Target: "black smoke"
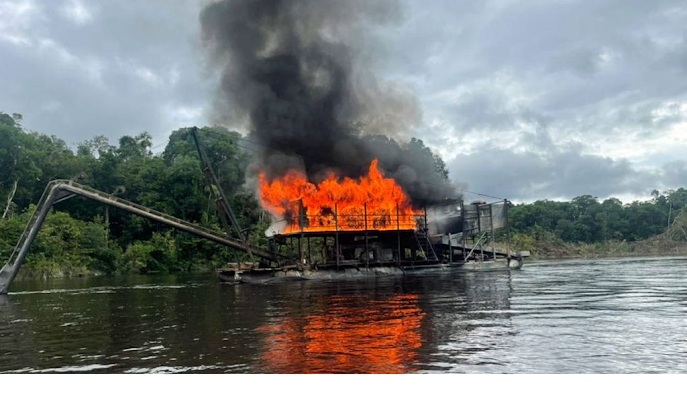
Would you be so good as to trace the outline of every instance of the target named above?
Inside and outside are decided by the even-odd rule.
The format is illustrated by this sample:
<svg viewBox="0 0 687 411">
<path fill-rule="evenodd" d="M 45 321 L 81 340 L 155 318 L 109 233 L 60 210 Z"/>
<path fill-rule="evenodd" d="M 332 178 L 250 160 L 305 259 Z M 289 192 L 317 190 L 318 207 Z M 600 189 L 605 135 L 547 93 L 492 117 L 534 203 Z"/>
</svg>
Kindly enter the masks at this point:
<svg viewBox="0 0 687 411">
<path fill-rule="evenodd" d="M 429 150 L 413 149 L 412 144 L 396 142 L 398 138 L 406 137 L 421 120 L 419 104 L 411 92 L 400 84 L 379 80 L 373 73 L 375 56 L 383 50 L 376 47 L 375 32 L 402 19 L 402 5 L 399 0 L 222 0 L 206 5 L 201 14 L 202 33 L 213 62 L 221 71 L 221 86 L 214 108 L 216 120 L 226 124 L 245 124 L 251 131 L 250 138 L 258 142 L 256 168 L 273 177 L 281 176 L 293 168 L 303 170 L 311 181 L 319 181 L 332 171 L 343 176 L 356 177 L 366 172 L 372 159 L 379 158 L 381 167 L 401 184 L 416 203 L 429 203 L 454 195 L 452 187 L 444 181 Z M 394 137 L 368 137 L 381 134 Z"/>
</svg>

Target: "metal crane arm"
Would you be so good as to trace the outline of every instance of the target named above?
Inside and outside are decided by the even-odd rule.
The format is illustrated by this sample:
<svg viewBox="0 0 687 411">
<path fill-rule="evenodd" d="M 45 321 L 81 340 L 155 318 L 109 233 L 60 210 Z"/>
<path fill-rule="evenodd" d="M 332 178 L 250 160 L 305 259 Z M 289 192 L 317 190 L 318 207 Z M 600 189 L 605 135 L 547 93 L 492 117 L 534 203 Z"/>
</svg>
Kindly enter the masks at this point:
<svg viewBox="0 0 687 411">
<path fill-rule="evenodd" d="M 225 234 L 199 226 L 149 208 L 121 199 L 109 194 L 66 180 L 55 180 L 48 184 L 27 226 L 8 261 L 0 271 L 0 294 L 6 294 L 26 257 L 30 248 L 46 218 L 48 212 L 54 204 L 68 197 L 76 195 L 87 198 L 169 226 L 228 247 L 247 252 L 270 261 L 279 261 L 285 259 L 285 257 L 257 248 L 252 247 L 246 243 L 229 238 Z"/>
</svg>

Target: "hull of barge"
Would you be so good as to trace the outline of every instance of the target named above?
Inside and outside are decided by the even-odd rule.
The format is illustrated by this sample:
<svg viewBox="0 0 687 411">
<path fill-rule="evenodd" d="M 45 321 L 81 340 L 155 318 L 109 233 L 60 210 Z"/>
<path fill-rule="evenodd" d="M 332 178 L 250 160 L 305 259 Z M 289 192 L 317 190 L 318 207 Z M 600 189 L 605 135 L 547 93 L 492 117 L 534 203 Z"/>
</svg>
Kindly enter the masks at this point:
<svg viewBox="0 0 687 411">
<path fill-rule="evenodd" d="M 330 280 L 368 279 L 372 278 L 411 275 L 418 275 L 442 272 L 446 273 L 503 271 L 518 270 L 522 267 L 522 261 L 514 260 L 499 260 L 495 261 L 472 261 L 465 263 L 437 264 L 429 264 L 409 266 L 399 266 L 395 265 L 368 267 L 348 267 L 319 269 L 310 267 L 260 268 L 240 270 L 228 268 L 217 270 L 217 275 L 220 281 L 233 284 L 246 283 L 266 283 L 279 281 Z"/>
</svg>

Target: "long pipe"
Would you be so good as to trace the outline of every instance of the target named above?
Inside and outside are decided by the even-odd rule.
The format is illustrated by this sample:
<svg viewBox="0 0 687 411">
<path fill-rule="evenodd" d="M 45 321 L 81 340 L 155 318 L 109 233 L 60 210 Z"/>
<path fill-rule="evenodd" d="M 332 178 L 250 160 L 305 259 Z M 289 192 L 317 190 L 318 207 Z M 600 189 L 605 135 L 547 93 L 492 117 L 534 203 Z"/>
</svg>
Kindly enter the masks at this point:
<svg viewBox="0 0 687 411">
<path fill-rule="evenodd" d="M 81 185 L 67 180 L 56 180 L 49 183 L 34 213 L 16 247 L 5 266 L 0 271 L 0 294 L 6 294 L 27 255 L 31 245 L 44 222 L 48 212 L 60 195 L 67 192 L 93 200 L 169 226 L 188 233 L 228 247 L 248 252 L 271 261 L 278 261 L 284 257 L 261 249 L 251 247 L 239 241 L 227 237 L 223 234 L 182 220 L 174 217 Z"/>
<path fill-rule="evenodd" d="M 41 227 L 49 211 L 59 192 L 59 185 L 51 182 L 46 188 L 37 206 L 36 210 L 29 221 L 25 230 L 19 240 L 18 243 L 5 266 L 0 271 L 0 295 L 7 294 L 9 287 L 15 278 L 22 264 L 25 259 L 30 247 Z"/>
</svg>

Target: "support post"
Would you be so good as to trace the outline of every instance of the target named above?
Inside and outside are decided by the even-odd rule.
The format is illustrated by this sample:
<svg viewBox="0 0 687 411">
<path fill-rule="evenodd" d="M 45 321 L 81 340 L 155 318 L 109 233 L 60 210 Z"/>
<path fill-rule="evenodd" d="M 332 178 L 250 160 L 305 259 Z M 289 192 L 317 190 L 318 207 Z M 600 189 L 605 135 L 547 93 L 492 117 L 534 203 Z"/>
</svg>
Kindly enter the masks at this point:
<svg viewBox="0 0 687 411">
<path fill-rule="evenodd" d="M 11 255 L 8 261 L 0 270 L 0 295 L 7 294 L 9 288 L 16 276 L 28 253 L 30 247 L 37 235 L 50 210 L 55 199 L 61 194 L 60 185 L 53 182 L 51 182 L 46 188 L 42 196 L 37 205 L 35 210 Z"/>
<path fill-rule="evenodd" d="M 303 263 L 304 257 L 303 241 L 304 235 L 304 214 L 303 201 L 301 198 L 299 201 L 299 219 L 300 235 L 298 241 L 299 263 Z"/>
<path fill-rule="evenodd" d="M 495 244 L 495 238 L 496 240 L 495 233 L 493 217 L 493 204 L 490 204 L 489 207 L 490 226 L 491 230 L 491 235 L 492 253 L 492 257 L 494 261 L 496 261 Z"/>
<path fill-rule="evenodd" d="M 508 212 L 508 200 L 504 198 L 504 212 L 505 216 L 506 234 L 507 239 L 506 240 L 507 244 L 506 245 L 506 252 L 508 264 L 510 261 L 511 254 L 510 247 L 510 230 Z"/>
<path fill-rule="evenodd" d="M 452 265 L 453 261 L 453 257 L 452 238 L 452 234 L 450 233 L 448 234 L 449 246 L 449 261 Z"/>
<path fill-rule="evenodd" d="M 463 261 L 467 263 L 467 259 L 465 251 L 467 246 L 466 243 L 466 235 L 465 214 L 466 210 L 465 209 L 464 202 L 465 201 L 461 200 L 461 223 L 462 233 L 461 233 L 462 251 L 461 249 Z"/>
<path fill-rule="evenodd" d="M 401 248 L 400 227 L 400 214 L 399 205 L 397 202 L 396 206 L 397 226 L 397 258 L 399 266 L 400 266 L 401 262 Z"/>
<path fill-rule="evenodd" d="M 339 243 L 338 222 L 338 204 L 335 204 L 335 248 L 336 266 L 338 271 L 340 265 L 339 248 L 340 244 Z"/>
<path fill-rule="evenodd" d="M 425 204 L 424 209 L 424 232 L 426 237 L 428 237 L 428 227 L 427 212 L 427 208 Z"/>
<path fill-rule="evenodd" d="M 478 227 L 478 231 L 480 234 L 480 239 L 482 238 L 481 233 L 482 235 L 481 216 L 481 205 L 477 203 L 477 215 Z M 480 246 L 480 259 L 483 263 L 484 258 L 483 257 L 483 247 L 481 244 L 477 244 Z M 478 240 L 478 243 L 482 242 Z"/>
<path fill-rule="evenodd" d="M 364 206 L 364 215 L 365 223 L 364 221 L 365 235 L 365 253 L 366 267 L 369 268 L 369 255 L 368 234 L 368 224 L 367 207 L 367 203 L 365 203 Z"/>
</svg>

